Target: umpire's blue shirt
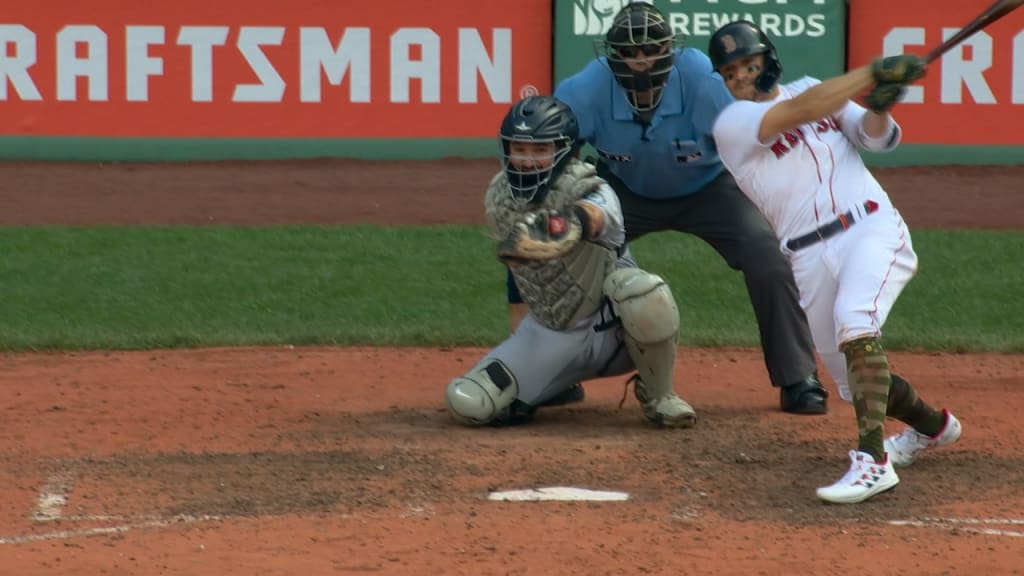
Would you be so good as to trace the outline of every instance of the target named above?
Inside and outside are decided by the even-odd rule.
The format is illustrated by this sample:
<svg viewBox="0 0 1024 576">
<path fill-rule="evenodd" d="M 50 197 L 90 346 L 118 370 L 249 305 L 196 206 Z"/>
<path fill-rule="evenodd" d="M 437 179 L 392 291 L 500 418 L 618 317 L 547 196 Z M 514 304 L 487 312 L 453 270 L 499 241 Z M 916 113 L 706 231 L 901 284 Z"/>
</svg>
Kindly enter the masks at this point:
<svg viewBox="0 0 1024 576">
<path fill-rule="evenodd" d="M 697 49 L 683 48 L 675 51 L 673 68 L 669 75 L 662 99 L 646 129 L 636 120 L 624 90 L 620 87 L 604 57 L 595 59 L 579 72 L 561 82 L 553 95 L 569 105 L 577 117 L 581 139 L 595 147 L 603 163 L 637 195 L 657 199 L 685 196 L 697 192 L 717 177 L 724 169 L 713 140 L 712 127 L 719 112 L 734 100 L 719 75 L 713 72 L 709 57 Z"/>
</svg>

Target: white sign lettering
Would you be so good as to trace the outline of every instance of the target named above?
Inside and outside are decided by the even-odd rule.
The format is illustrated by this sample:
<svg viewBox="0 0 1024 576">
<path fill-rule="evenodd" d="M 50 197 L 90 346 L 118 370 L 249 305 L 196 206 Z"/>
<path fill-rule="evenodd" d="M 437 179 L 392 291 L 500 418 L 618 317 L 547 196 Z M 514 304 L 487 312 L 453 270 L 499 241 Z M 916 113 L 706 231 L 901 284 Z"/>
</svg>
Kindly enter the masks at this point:
<svg viewBox="0 0 1024 576">
<path fill-rule="evenodd" d="M 371 78 L 375 72 L 387 76 L 389 83 L 387 94 L 377 94 L 394 103 L 440 103 L 444 97 L 457 98 L 459 103 L 477 103 L 482 99 L 479 90 L 482 85 L 493 103 L 512 102 L 512 33 L 510 28 L 492 28 L 488 48 L 480 29 L 459 27 L 455 38 L 443 38 L 430 28 L 398 28 L 390 35 L 388 59 L 372 58 L 371 29 L 364 27 L 345 28 L 339 38 L 331 38 L 323 27 L 299 27 L 298 32 L 298 101 L 313 104 L 324 100 L 322 81 L 336 87 L 348 81 L 347 102 L 368 103 L 373 98 Z M 109 100 L 109 35 L 95 25 L 73 25 L 62 28 L 56 35 L 56 99 L 63 101 L 79 101 L 79 88 L 86 88 L 86 101 Z M 233 102 L 282 102 L 288 84 L 263 47 L 283 46 L 287 31 L 285 27 L 239 27 L 234 45 L 258 82 L 234 85 L 230 97 Z M 168 75 L 165 61 L 186 56 L 167 48 L 154 57 L 152 47 L 167 44 L 167 30 L 164 26 L 125 26 L 124 65 L 126 102 L 150 101 L 151 78 Z M 0 24 L 0 100 L 8 100 L 10 91 L 21 101 L 44 100 L 31 73 L 38 63 L 38 36 L 23 24 Z M 214 102 L 217 48 L 226 45 L 232 32 L 228 26 L 181 26 L 173 43 L 188 50 L 192 102 Z M 446 96 L 441 92 L 444 75 L 455 76 L 457 92 Z"/>
<path fill-rule="evenodd" d="M 165 44 L 164 28 L 159 26 L 127 26 L 126 31 L 126 101 L 145 101 L 149 100 L 148 81 L 148 76 L 163 75 L 163 60 L 159 58 L 153 58 L 148 55 L 148 47 L 155 44 L 160 45 Z"/>
<path fill-rule="evenodd" d="M 988 105 L 997 104 L 998 100 L 986 77 L 993 65 L 994 52 L 992 36 L 984 31 L 979 31 L 948 51 L 937 61 L 932 63 L 931 70 L 940 74 L 939 101 L 944 104 L 963 104 L 965 93 L 969 102 Z M 931 47 L 924 28 L 896 27 L 883 37 L 883 55 L 896 55 L 908 52 L 906 46 Z M 1024 105 L 1024 31 L 1017 34 L 1013 39 L 1010 102 Z M 925 103 L 925 87 L 918 85 L 908 86 L 902 103 Z M 960 28 L 943 28 L 942 39 L 948 39 L 958 32 Z"/>
<path fill-rule="evenodd" d="M 36 64 L 36 34 L 23 25 L 0 25 L 0 100 L 8 100 L 8 80 L 20 99 L 26 101 L 35 101 L 42 100 L 42 96 L 28 72 L 29 68 Z M 14 44 L 13 56 L 8 56 L 8 44 Z"/>
<path fill-rule="evenodd" d="M 346 29 L 336 47 L 332 45 L 325 30 L 321 28 L 305 28 L 300 29 L 301 56 L 300 69 L 300 101 L 305 102 L 320 102 L 322 97 L 320 72 L 322 68 L 330 85 L 340 85 L 345 75 L 349 72 L 349 100 L 354 103 L 367 103 L 371 101 L 370 70 L 370 28 L 350 28 Z"/>
<path fill-rule="evenodd" d="M 822 14 L 811 14 L 807 15 L 766 13 L 755 14 L 747 13 L 686 13 L 674 12 L 669 14 L 669 23 L 675 33 L 687 36 L 711 36 L 719 27 L 736 20 L 748 20 L 754 22 L 771 37 L 788 37 L 805 36 L 815 38 L 824 36 L 826 32 L 826 17 Z"/>
<path fill-rule="evenodd" d="M 1011 103 L 1016 104 L 1024 104 L 1024 31 L 1020 31 L 1014 38 L 1012 46 L 1012 57 L 1013 65 L 1012 72 Z"/>
<path fill-rule="evenodd" d="M 458 81 L 460 103 L 478 103 L 477 84 L 477 74 L 481 77 L 493 101 L 511 103 L 511 84 L 512 50 L 511 29 L 495 29 L 492 34 L 494 52 L 490 59 L 478 30 L 471 28 L 459 28 L 459 68 Z"/>
<path fill-rule="evenodd" d="M 390 102 L 409 103 L 410 84 L 412 79 L 418 79 L 420 83 L 420 100 L 425 103 L 440 103 L 440 37 L 429 28 L 406 28 L 397 30 L 390 38 L 390 67 L 391 71 L 390 84 Z M 413 46 L 418 46 L 420 57 L 414 60 L 411 53 Z"/>
<path fill-rule="evenodd" d="M 96 26 L 88 25 L 73 25 L 62 28 L 57 34 L 57 99 L 61 101 L 73 101 L 77 99 L 77 78 L 86 78 L 88 87 L 88 100 L 93 101 L 108 101 L 108 41 L 106 33 Z M 76 51 L 79 44 L 84 44 L 86 55 L 82 57 L 77 56 Z"/>
<path fill-rule="evenodd" d="M 176 43 L 182 46 L 189 46 L 191 54 L 191 97 L 194 102 L 211 102 L 213 98 L 213 46 L 221 46 L 226 43 L 229 30 L 227 26 L 183 26 L 179 32 Z"/>
<path fill-rule="evenodd" d="M 238 102 L 281 102 L 285 88 L 284 81 L 262 51 L 260 46 L 267 45 L 280 46 L 283 41 L 285 29 L 281 27 L 242 27 L 238 41 L 238 48 L 259 80 L 260 84 L 245 84 L 236 86 L 232 100 Z"/>
</svg>

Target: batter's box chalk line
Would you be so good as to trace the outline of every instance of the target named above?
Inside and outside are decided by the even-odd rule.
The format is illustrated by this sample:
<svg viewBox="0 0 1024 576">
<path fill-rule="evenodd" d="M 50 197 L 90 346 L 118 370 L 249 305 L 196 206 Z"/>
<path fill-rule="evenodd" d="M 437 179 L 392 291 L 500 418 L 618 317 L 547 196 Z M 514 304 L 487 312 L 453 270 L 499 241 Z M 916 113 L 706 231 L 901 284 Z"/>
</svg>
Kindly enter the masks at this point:
<svg viewBox="0 0 1024 576">
<path fill-rule="evenodd" d="M 556 486 L 536 488 L 490 492 L 487 500 L 496 501 L 516 502 L 531 501 L 625 501 L 629 499 L 629 494 L 625 492 L 593 490 L 575 487 Z"/>
<path fill-rule="evenodd" d="M 164 527 L 182 524 L 225 519 L 220 516 L 208 516 L 178 515 L 171 517 L 165 517 L 149 515 L 133 517 L 101 515 L 64 515 L 64 508 L 67 504 L 73 487 L 73 476 L 65 470 L 50 475 L 40 490 L 31 518 L 35 523 L 48 523 L 62 521 L 122 522 L 118 525 L 64 530 L 16 536 L 0 537 L 0 545 L 13 544 L 99 535 L 124 533 L 132 530 Z"/>
<path fill-rule="evenodd" d="M 1024 526 L 1024 519 L 1006 518 L 957 518 L 953 517 L 945 518 L 926 517 L 921 519 L 911 520 L 894 520 L 887 522 L 891 525 L 902 526 L 939 528 L 947 530 L 994 536 L 1017 537 L 1024 537 L 1024 530 L 1018 529 L 1008 529 L 996 528 L 996 526 Z"/>
<path fill-rule="evenodd" d="M 61 519 L 64 507 L 67 503 L 72 487 L 72 475 L 67 472 L 58 472 L 50 476 L 40 490 L 36 506 L 32 514 L 33 521 L 53 521 Z"/>
</svg>

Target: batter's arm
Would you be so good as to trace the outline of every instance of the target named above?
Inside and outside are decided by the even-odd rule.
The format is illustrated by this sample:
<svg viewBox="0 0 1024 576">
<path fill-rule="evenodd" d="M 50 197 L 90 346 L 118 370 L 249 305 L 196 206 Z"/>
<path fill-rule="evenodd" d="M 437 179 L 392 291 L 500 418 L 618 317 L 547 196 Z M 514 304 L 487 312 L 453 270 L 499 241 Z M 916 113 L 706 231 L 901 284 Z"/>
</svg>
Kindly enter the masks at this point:
<svg viewBox="0 0 1024 576">
<path fill-rule="evenodd" d="M 893 129 L 893 124 L 891 116 L 887 111 L 881 113 L 868 110 L 865 114 L 862 120 L 862 125 L 865 135 L 871 139 L 880 139 L 890 135 Z"/>
<path fill-rule="evenodd" d="M 794 98 L 784 100 L 776 104 L 764 114 L 759 130 L 758 137 L 760 142 L 769 142 L 780 134 L 793 129 L 803 124 L 818 120 L 834 113 L 859 94 L 875 83 L 871 65 L 858 68 L 840 76 L 826 80 L 806 90 Z"/>
<path fill-rule="evenodd" d="M 898 124 L 889 112 L 876 112 L 868 110 L 856 102 L 851 101 L 836 118 L 844 135 L 858 148 L 873 152 L 886 152 L 896 148 L 899 144 L 902 133 Z"/>
</svg>

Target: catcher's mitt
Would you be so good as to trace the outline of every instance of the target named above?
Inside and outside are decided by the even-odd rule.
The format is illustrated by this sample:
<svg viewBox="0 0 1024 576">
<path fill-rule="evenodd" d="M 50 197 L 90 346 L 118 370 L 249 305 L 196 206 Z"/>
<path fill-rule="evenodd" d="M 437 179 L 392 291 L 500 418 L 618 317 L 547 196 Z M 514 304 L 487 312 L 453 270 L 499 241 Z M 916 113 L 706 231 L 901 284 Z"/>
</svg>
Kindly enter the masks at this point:
<svg viewBox="0 0 1024 576">
<path fill-rule="evenodd" d="M 518 263 L 535 260 L 547 260 L 557 258 L 570 252 L 578 243 L 582 236 L 582 225 L 578 217 L 572 211 L 567 215 L 555 210 L 545 210 L 526 214 L 522 219 L 516 222 L 507 236 L 498 244 L 497 253 L 499 260 L 510 263 Z"/>
</svg>

